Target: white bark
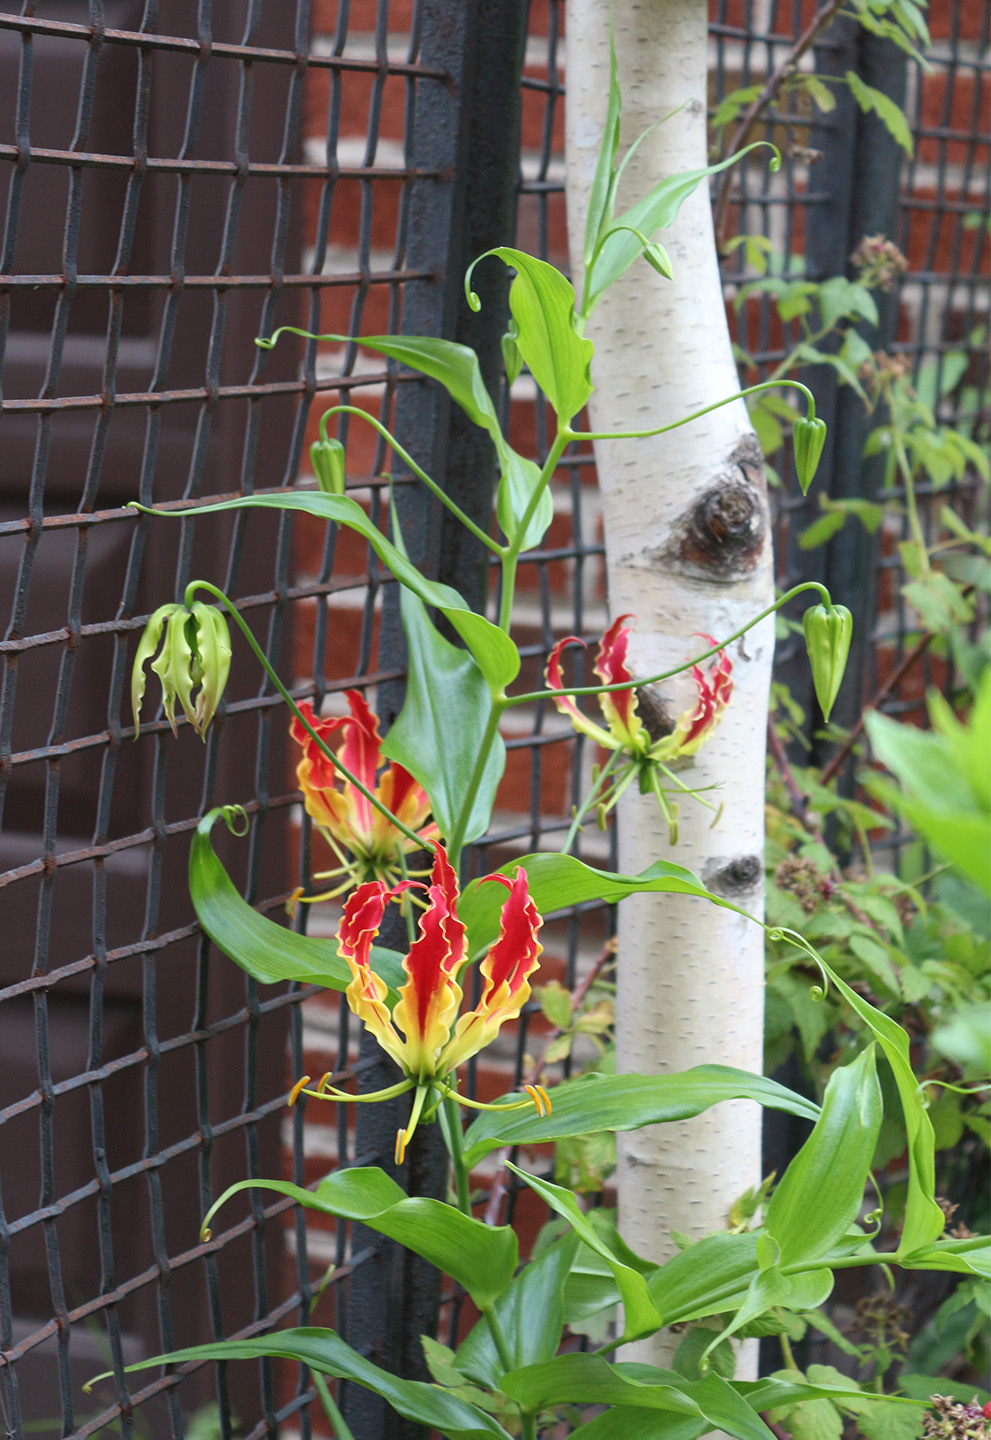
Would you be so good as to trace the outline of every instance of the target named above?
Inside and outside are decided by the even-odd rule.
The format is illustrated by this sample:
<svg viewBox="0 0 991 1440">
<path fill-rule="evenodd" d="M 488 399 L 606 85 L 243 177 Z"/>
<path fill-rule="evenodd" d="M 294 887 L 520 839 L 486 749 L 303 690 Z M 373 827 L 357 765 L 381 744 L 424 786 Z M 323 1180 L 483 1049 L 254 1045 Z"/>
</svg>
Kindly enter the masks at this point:
<svg viewBox="0 0 991 1440">
<path fill-rule="evenodd" d="M 771 549 L 760 455 L 741 401 L 662 437 L 595 445 L 604 506 L 611 615 L 628 611 L 639 617 L 631 656 L 634 673 L 649 675 L 681 662 L 702 648 L 694 633 L 726 635 L 774 600 Z M 640 895 L 625 901 L 619 911 L 618 1065 L 623 1072 L 665 1073 L 714 1062 L 762 1071 L 763 933 L 757 926 L 706 902 L 680 896 Z M 569 232 L 578 294 L 587 199 L 605 119 L 609 71 L 609 15 L 612 7 L 624 114 L 621 150 L 668 110 L 684 107 L 643 142 L 624 179 L 618 213 L 643 195 L 660 177 L 706 165 L 706 8 L 701 0 L 642 0 L 610 6 L 609 0 L 569 0 L 567 20 L 567 159 Z M 639 260 L 599 303 L 586 332 L 596 345 L 591 410 L 595 430 L 640 429 L 667 423 L 738 389 L 716 260 L 709 195 L 704 182 L 682 209 L 676 226 L 660 236 L 670 255 L 676 278 L 668 283 Z M 692 786 L 718 785 L 725 812 L 714 829 L 711 812 L 683 797 L 679 843 L 672 847 L 656 800 L 628 791 L 619 816 L 621 870 L 638 871 L 660 857 L 686 866 L 752 913 L 761 915 L 765 734 L 774 622 L 765 622 L 731 649 L 735 694 L 719 728 L 679 777 Z M 618 1180 L 621 1229 L 634 1249 L 658 1262 L 673 1254 L 672 1228 L 696 1238 L 725 1226 L 732 1201 L 760 1179 L 760 1111 L 752 1102 L 731 1102 L 692 1120 L 621 1135 Z M 683 676 L 659 695 L 672 721 L 691 700 L 692 682 Z M 671 1338 L 662 1335 L 633 1347 L 639 1358 L 662 1364 L 671 1354 Z M 737 1374 L 755 1373 L 756 1345 L 748 1344 Z"/>
</svg>

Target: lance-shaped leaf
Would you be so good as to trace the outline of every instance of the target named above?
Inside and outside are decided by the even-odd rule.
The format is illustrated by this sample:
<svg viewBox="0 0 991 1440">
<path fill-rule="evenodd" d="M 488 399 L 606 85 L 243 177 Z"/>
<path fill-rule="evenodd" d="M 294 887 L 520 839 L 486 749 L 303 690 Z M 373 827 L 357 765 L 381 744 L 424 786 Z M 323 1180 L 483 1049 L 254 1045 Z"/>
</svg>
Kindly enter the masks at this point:
<svg viewBox="0 0 991 1440">
<path fill-rule="evenodd" d="M 573 1230 L 554 1243 L 539 1258 L 528 1263 L 494 1304 L 495 1315 L 516 1364 L 522 1366 L 549 1360 L 556 1354 L 564 1325 L 564 1287 L 581 1242 Z M 457 1350 L 457 1367 L 462 1373 L 494 1389 L 499 1387 L 504 1372 L 487 1319 L 483 1315 Z"/>
<path fill-rule="evenodd" d="M 178 1350 L 124 1367 L 127 1374 L 171 1363 L 180 1364 L 189 1361 L 231 1361 L 269 1356 L 293 1360 L 319 1373 L 353 1381 L 382 1396 L 401 1416 L 439 1431 L 450 1440 L 510 1440 L 508 1433 L 493 1417 L 430 1383 L 399 1379 L 356 1352 L 331 1329 L 302 1327 L 244 1340 L 225 1340 Z M 106 1377 L 101 1374 L 91 1384 Z"/>
<path fill-rule="evenodd" d="M 650 1273 L 656 1268 L 649 1263 L 639 1261 L 617 1237 L 618 1245 L 609 1248 L 601 1238 L 597 1229 L 580 1209 L 572 1193 L 547 1181 L 543 1181 L 509 1164 L 508 1168 L 518 1175 L 553 1209 L 567 1220 L 583 1242 L 605 1260 L 615 1277 L 624 1309 L 625 1324 L 623 1342 L 656 1332 L 661 1323 L 658 1314 L 648 1295 L 645 1272 Z"/>
<path fill-rule="evenodd" d="M 975 1274 L 991 1280 L 991 1236 L 981 1235 L 959 1239 L 953 1238 L 942 1240 L 913 1252 L 899 1255 L 899 1264 L 907 1269 L 946 1271 Z"/>
<path fill-rule="evenodd" d="M 502 476 L 497 493 L 497 519 L 510 542 L 514 540 L 537 487 L 541 481 L 542 471 L 536 463 L 521 456 L 507 448 L 507 453 L 501 457 Z M 553 518 L 553 497 L 545 484 L 533 515 L 527 525 L 520 547 L 523 552 L 540 544 Z"/>
<path fill-rule="evenodd" d="M 228 1188 L 210 1210 L 207 1220 L 238 1191 L 260 1189 L 287 1195 L 303 1207 L 362 1224 L 406 1246 L 462 1285 L 480 1308 L 490 1305 L 510 1286 L 518 1261 L 518 1245 L 512 1228 L 489 1226 L 439 1201 L 422 1197 L 410 1197 L 378 1167 L 358 1167 L 334 1172 L 321 1181 L 314 1191 L 287 1182 L 254 1180 L 239 1182 Z"/>
<path fill-rule="evenodd" d="M 589 271 L 603 226 L 610 220 L 616 181 L 614 167 L 620 138 L 621 100 L 616 52 L 611 24 L 610 31 L 610 72 L 606 119 L 593 180 L 589 193 L 583 249 L 583 267 Z"/>
<path fill-rule="evenodd" d="M 720 1376 L 694 1382 L 647 1365 L 624 1363 L 610 1364 L 602 1356 L 575 1353 L 508 1373 L 501 1387 L 526 1410 L 537 1410 L 560 1404 L 594 1404 L 623 1405 L 703 1417 L 712 1428 L 721 1429 L 740 1440 L 771 1440 L 771 1432 L 752 1408 Z"/>
<path fill-rule="evenodd" d="M 430 798 L 433 815 L 445 838 L 453 834 L 469 785 L 493 702 L 486 681 L 473 657 L 447 640 L 433 625 L 421 600 L 404 586 L 401 596 L 401 611 L 408 652 L 408 679 L 403 709 L 382 744 L 382 754 L 404 766 L 421 783 Z M 505 744 L 498 735 L 491 749 L 464 834 L 466 844 L 484 834 L 489 825 L 496 791 L 505 767 Z"/>
<path fill-rule="evenodd" d="M 263 984 L 293 981 L 344 991 L 352 980 L 350 969 L 338 954 L 334 942 L 299 934 L 261 915 L 243 899 L 215 852 L 210 832 L 225 808 L 212 809 L 199 823 L 192 839 L 189 863 L 189 890 L 198 919 L 209 938 L 245 971 Z M 372 964 L 390 987 L 389 1005 L 398 999 L 396 992 L 405 979 L 401 954 L 382 947 L 372 947 Z"/>
<path fill-rule="evenodd" d="M 462 637 L 494 693 L 499 693 L 516 678 L 520 668 L 520 657 L 515 645 L 506 633 L 470 609 L 460 595 L 449 586 L 427 580 L 405 555 L 382 534 L 357 503 L 349 498 L 320 492 L 287 491 L 274 494 L 256 495 L 174 511 L 151 511 L 141 505 L 132 507 L 157 515 L 182 518 L 225 511 L 251 508 L 300 511 L 324 520 L 347 526 L 367 540 L 378 557 L 396 577 L 426 604 L 438 608 Z"/>
<path fill-rule="evenodd" d="M 946 1217 L 933 1198 L 935 1190 L 935 1136 L 922 1091 L 911 1067 L 909 1036 L 897 1023 L 871 1005 L 841 979 L 820 957 L 816 955 L 816 961 L 849 1005 L 866 1023 L 877 1039 L 891 1068 L 899 1094 L 907 1135 L 909 1162 L 909 1175 L 904 1225 L 896 1258 L 928 1247 L 943 1231 Z"/>
<path fill-rule="evenodd" d="M 769 1079 L 730 1067 L 708 1065 L 665 1076 L 591 1074 L 553 1087 L 551 1114 L 541 1117 L 532 1112 L 484 1112 L 470 1125 L 465 1138 L 467 1164 L 475 1165 L 491 1151 L 504 1145 L 536 1144 L 605 1131 L 629 1131 L 646 1125 L 687 1119 L 726 1099 L 744 1098 L 814 1120 L 819 1112 L 814 1103 Z"/>
<path fill-rule="evenodd" d="M 642 243 L 630 230 L 638 231 L 649 239 L 658 231 L 672 225 L 683 203 L 705 179 L 742 159 L 756 145 L 751 145 L 724 160 L 704 168 L 666 177 L 650 193 L 615 220 L 615 226 L 631 227 L 611 231 L 603 244 L 598 258 L 586 283 L 585 313 L 590 314 L 601 295 L 617 280 L 642 253 Z"/>
<path fill-rule="evenodd" d="M 641 874 L 632 876 L 597 870 L 569 855 L 539 853 L 525 856 L 503 867 L 501 873 L 511 876 L 520 865 L 527 871 L 530 894 L 542 915 L 590 901 L 601 900 L 613 904 L 632 894 L 642 892 L 668 892 L 699 896 L 713 903 L 739 912 L 738 907 L 708 891 L 699 879 L 687 869 L 659 860 Z M 498 933 L 499 902 L 492 892 L 497 888 L 474 880 L 465 889 L 458 909 L 468 931 L 470 955 L 474 956 L 491 944 Z"/>
<path fill-rule="evenodd" d="M 500 246 L 486 252 L 473 263 L 466 276 L 466 288 L 471 306 L 478 310 L 479 302 L 470 290 L 470 278 L 475 265 L 488 256 L 495 256 L 517 272 L 510 288 L 509 304 L 517 329 L 515 343 L 540 388 L 548 398 L 561 424 L 567 425 L 588 400 L 593 388 L 589 372 L 594 345 L 579 334 L 575 322 L 575 293 L 570 283 L 559 270 L 545 262 L 516 249 Z"/>
<path fill-rule="evenodd" d="M 649 1278 L 648 1289 L 665 1325 L 686 1322 L 714 1314 L 736 1310 L 745 1303 L 752 1280 L 759 1273 L 762 1236 L 756 1232 L 720 1232 L 704 1238 L 675 1255 Z M 812 1308 L 821 1303 L 832 1287 L 832 1273 L 825 1269 L 812 1269 L 790 1275 L 789 1306 L 796 1309 Z"/>
<path fill-rule="evenodd" d="M 882 1093 L 876 1072 L 876 1046 L 872 1043 L 849 1065 L 835 1069 L 826 1087 L 821 1112 L 811 1135 L 790 1163 L 775 1189 L 765 1212 L 765 1227 L 780 1249 L 779 1265 L 786 1266 L 820 1258 L 829 1252 L 854 1222 L 860 1210 L 883 1115 Z"/>
<path fill-rule="evenodd" d="M 664 1412 L 632 1407 L 627 1405 L 614 1405 L 595 1418 L 572 1431 L 570 1440 L 697 1440 L 712 1428 L 707 1420 L 671 1412 Z"/>
</svg>

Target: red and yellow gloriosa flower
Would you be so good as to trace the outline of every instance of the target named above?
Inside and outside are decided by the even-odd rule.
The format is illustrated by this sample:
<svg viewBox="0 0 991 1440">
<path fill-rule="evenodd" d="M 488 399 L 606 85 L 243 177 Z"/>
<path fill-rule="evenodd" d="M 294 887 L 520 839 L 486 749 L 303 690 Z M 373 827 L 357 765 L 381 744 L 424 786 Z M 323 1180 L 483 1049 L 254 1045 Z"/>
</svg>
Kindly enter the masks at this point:
<svg viewBox="0 0 991 1440">
<path fill-rule="evenodd" d="M 329 894 L 341 893 L 353 883 L 373 879 L 394 882 L 401 872 L 401 856 L 418 848 L 347 780 L 341 781 L 335 766 L 296 717 L 292 718 L 290 733 L 303 752 L 296 771 L 306 810 L 341 861 L 341 869 L 325 873 L 320 879 L 346 875 L 345 882 Z M 425 791 L 404 767 L 392 761 L 379 775 L 384 762 L 377 718 L 359 691 L 351 690 L 345 692 L 351 714 L 345 716 L 320 718 L 306 700 L 299 708 L 318 735 L 328 743 L 339 734 L 343 738 L 338 753 L 342 762 L 377 799 L 424 842 L 433 842 L 440 832 L 435 824 L 427 824 L 431 806 Z M 342 851 L 350 852 L 354 862 L 349 865 Z"/>
<path fill-rule="evenodd" d="M 627 664 L 630 630 L 625 622 L 635 617 L 622 614 L 605 633 L 599 645 L 594 671 L 602 685 L 629 685 L 627 689 L 605 692 L 598 697 L 606 727 L 596 723 L 581 711 L 572 696 L 562 693 L 553 698 L 559 711 L 568 716 L 575 728 L 615 755 L 604 772 L 616 776 L 616 783 L 600 796 L 600 812 L 610 809 L 633 778 L 639 777 L 641 789 L 655 792 L 676 834 L 676 811 L 665 798 L 659 772 L 680 790 L 689 791 L 667 768 L 672 761 L 695 754 L 718 724 L 733 692 L 732 663 L 721 649 L 705 672 L 700 664 L 690 670 L 697 689 L 696 703 L 680 715 L 671 733 L 653 740 L 639 712 L 634 678 Z M 566 645 L 586 643 L 573 636 L 560 640 L 549 653 L 545 677 L 551 690 L 563 691 L 561 656 Z M 625 753 L 631 763 L 617 771 L 615 762 Z M 708 635 L 699 636 L 712 647 L 716 642 Z"/>
<path fill-rule="evenodd" d="M 310 1077 L 302 1078 L 290 1099 L 302 1092 L 336 1099 L 383 1098 L 417 1087 L 410 1124 L 397 1137 L 397 1163 L 401 1159 L 431 1090 L 456 1096 L 450 1081 L 453 1072 L 494 1038 L 502 1024 L 517 1017 L 530 995 L 529 977 L 538 966 L 542 948 L 537 938 L 542 920 L 529 894 L 526 872 L 520 867 L 511 879 L 498 873 L 486 878 L 509 890 L 500 916 L 500 933 L 479 966 L 484 982 L 478 1005 L 461 1015 L 463 992 L 458 979 L 468 960 L 465 926 L 457 915 L 458 884 L 443 846 L 437 844 L 428 885 L 407 879 L 392 887 L 378 880 L 361 884 L 348 898 L 337 937 L 339 950 L 353 977 L 345 993 L 349 1006 L 403 1071 L 407 1079 L 372 1098 L 348 1096 L 321 1081 L 316 1090 L 306 1090 Z M 409 889 L 426 889 L 427 902 L 418 919 L 418 934 L 402 963 L 407 979 L 391 1012 L 388 1003 L 388 986 L 371 965 L 371 951 L 389 901 Z M 541 1087 L 527 1087 L 538 1110 L 551 1108 Z"/>
</svg>

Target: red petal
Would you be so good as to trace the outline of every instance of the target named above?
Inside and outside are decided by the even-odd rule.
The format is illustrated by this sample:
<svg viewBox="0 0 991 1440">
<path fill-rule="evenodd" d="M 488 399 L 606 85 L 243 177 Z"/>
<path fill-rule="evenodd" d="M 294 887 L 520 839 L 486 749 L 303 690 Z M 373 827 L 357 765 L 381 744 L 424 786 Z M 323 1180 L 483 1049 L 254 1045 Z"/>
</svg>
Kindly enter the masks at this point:
<svg viewBox="0 0 991 1440">
<path fill-rule="evenodd" d="M 482 964 L 481 969 L 487 980 L 479 1008 L 486 1009 L 502 986 L 507 986 L 507 994 L 503 1003 L 510 1004 L 538 964 L 541 948 L 537 940 L 537 933 L 543 922 L 528 891 L 528 876 L 521 865 L 510 883 L 504 876 L 495 875 L 487 878 L 506 884 L 511 893 L 503 905 L 500 920 L 500 934 Z"/>
<path fill-rule="evenodd" d="M 603 684 L 610 685 L 632 682 L 632 674 L 627 665 L 630 630 L 624 622 L 637 619 L 629 613 L 618 617 L 604 634 L 600 643 L 594 671 Z M 643 724 L 636 715 L 637 701 L 632 683 L 630 690 L 611 692 L 600 696 L 600 705 L 611 730 L 623 743 L 633 743 Z"/>
</svg>

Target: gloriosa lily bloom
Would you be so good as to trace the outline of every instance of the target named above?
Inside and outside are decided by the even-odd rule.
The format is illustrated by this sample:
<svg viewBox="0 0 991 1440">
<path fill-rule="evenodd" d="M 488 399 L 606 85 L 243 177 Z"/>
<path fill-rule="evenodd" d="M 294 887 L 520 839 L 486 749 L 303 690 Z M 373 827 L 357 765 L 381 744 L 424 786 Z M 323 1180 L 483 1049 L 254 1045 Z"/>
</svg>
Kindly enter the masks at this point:
<svg viewBox="0 0 991 1440">
<path fill-rule="evenodd" d="M 349 1005 L 407 1077 L 400 1084 L 368 1096 L 350 1096 L 327 1085 L 327 1076 L 311 1091 L 307 1075 L 296 1085 L 290 1103 L 301 1093 L 335 1099 L 385 1099 L 416 1087 L 410 1123 L 397 1137 L 396 1158 L 398 1164 L 432 1091 L 437 1103 L 446 1095 L 477 1108 L 495 1108 L 459 1097 L 451 1081 L 455 1069 L 495 1038 L 502 1024 L 517 1017 L 530 995 L 529 977 L 537 967 L 542 949 L 537 937 L 542 921 L 529 894 L 526 872 L 520 867 L 512 879 L 498 874 L 487 877 L 510 891 L 501 911 L 500 934 L 479 966 L 484 982 L 478 1006 L 460 1015 L 463 993 L 458 977 L 468 960 L 465 927 L 457 914 L 458 884 L 443 846 L 437 844 L 428 886 L 406 879 L 391 888 L 380 880 L 363 883 L 348 897 L 338 935 L 339 951 L 354 977 L 345 994 Z M 390 900 L 409 888 L 427 889 L 427 903 L 418 920 L 419 932 L 402 964 L 407 977 L 391 1014 L 387 1003 L 388 987 L 371 965 L 371 949 Z M 539 1112 L 551 1109 L 546 1094 L 540 1087 L 526 1087 Z M 520 1101 L 503 1108 L 518 1108 L 531 1102 Z"/>
<path fill-rule="evenodd" d="M 339 869 L 322 873 L 318 879 L 345 877 L 336 889 L 307 899 L 322 900 L 341 893 L 355 883 L 371 880 L 396 881 L 402 872 L 402 855 L 418 848 L 347 780 L 338 788 L 339 772 L 295 716 L 289 731 L 303 753 L 296 771 L 306 810 L 341 861 Z M 426 824 L 431 806 L 425 791 L 405 768 L 393 762 L 378 776 L 383 762 L 378 720 L 359 691 L 345 691 L 350 711 L 348 716 L 319 718 L 308 701 L 301 704 L 300 711 L 326 743 L 339 731 L 344 737 L 339 753 L 343 763 L 377 799 L 424 842 L 433 842 L 440 832 L 435 824 Z M 354 860 L 349 862 L 343 852 L 348 851 Z"/>
<path fill-rule="evenodd" d="M 667 800 L 660 779 L 660 774 L 681 791 L 698 795 L 678 780 L 667 767 L 672 761 L 695 754 L 718 724 L 733 692 L 732 663 L 721 649 L 706 673 L 699 664 L 692 667 L 691 674 L 697 688 L 696 703 L 680 715 L 672 732 L 654 740 L 640 715 L 633 675 L 627 665 L 630 629 L 625 622 L 636 617 L 622 615 L 607 629 L 599 645 L 594 671 L 602 685 L 629 685 L 628 689 L 605 692 L 598 697 L 606 726 L 599 725 L 582 713 L 572 696 L 562 693 L 553 700 L 559 711 L 568 716 L 575 728 L 614 754 L 595 781 L 598 786 L 608 776 L 616 776 L 612 789 L 599 794 L 600 821 L 635 777 L 639 778 L 641 791 L 654 791 L 671 826 L 673 844 L 677 831 L 677 807 Z M 567 645 L 586 643 L 573 636 L 558 641 L 549 654 L 545 675 L 551 690 L 562 690 L 561 653 Z M 625 754 L 630 763 L 617 770 L 617 761 Z M 711 636 L 700 635 L 712 647 L 715 643 Z"/>
</svg>

